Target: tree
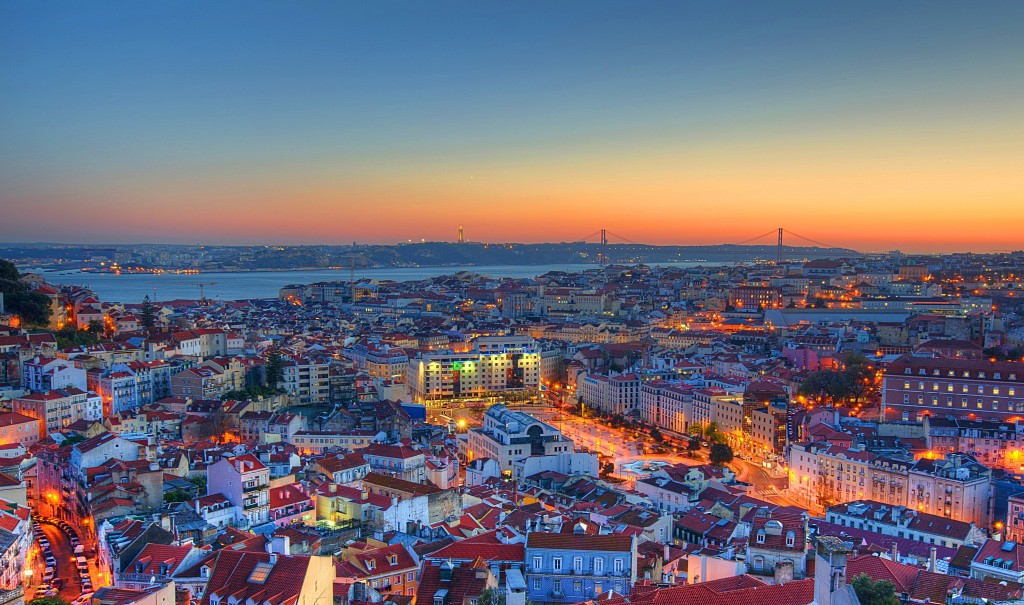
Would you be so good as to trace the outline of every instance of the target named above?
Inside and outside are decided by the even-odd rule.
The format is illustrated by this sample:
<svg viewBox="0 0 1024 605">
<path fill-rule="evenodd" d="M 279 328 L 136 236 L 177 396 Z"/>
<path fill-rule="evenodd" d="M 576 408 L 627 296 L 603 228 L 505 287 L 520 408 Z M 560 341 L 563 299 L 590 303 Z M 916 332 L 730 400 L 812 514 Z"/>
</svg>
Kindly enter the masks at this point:
<svg viewBox="0 0 1024 605">
<path fill-rule="evenodd" d="M 615 466 L 613 462 L 605 462 L 601 467 L 601 474 L 605 475 L 609 475 L 613 473 L 615 469 Z"/>
<path fill-rule="evenodd" d="M 711 445 L 709 455 L 709 461 L 716 466 L 722 466 L 733 460 L 734 457 L 732 448 L 728 445 L 724 443 L 715 443 Z"/>
<path fill-rule="evenodd" d="M 657 443 L 661 443 L 664 438 L 661 432 L 657 428 L 653 428 L 650 433 L 651 439 Z"/>
<path fill-rule="evenodd" d="M 47 597 L 42 597 L 36 598 L 28 602 L 28 605 L 68 605 L 68 602 L 58 595 L 57 596 Z"/>
<path fill-rule="evenodd" d="M 104 333 L 104 326 L 102 321 L 93 319 L 88 322 L 87 331 L 94 335 L 99 336 Z"/>
<path fill-rule="evenodd" d="M 504 591 L 493 588 L 486 588 L 481 593 L 478 602 L 479 605 L 505 605 L 506 601 L 506 596 Z"/>
<path fill-rule="evenodd" d="M 148 295 L 146 295 L 142 301 L 141 314 L 141 323 L 144 328 L 153 328 L 155 324 L 155 319 L 154 308 Z"/>
<path fill-rule="evenodd" d="M 0 292 L 3 296 L 5 309 L 9 312 L 20 317 L 23 324 L 43 326 L 48 324 L 52 313 L 51 302 L 48 296 L 32 293 L 26 285 L 20 281 L 21 276 L 14 264 L 9 261 L 0 259 Z"/>
<path fill-rule="evenodd" d="M 893 583 L 886 580 L 873 581 L 867 574 L 861 572 L 851 583 L 861 605 L 899 605 L 900 601 L 895 593 L 895 587 Z"/>
<path fill-rule="evenodd" d="M 172 490 L 164 493 L 164 503 L 172 503 L 185 502 L 190 499 L 189 495 L 185 493 L 178 490 Z"/>
<path fill-rule="evenodd" d="M 201 494 L 205 494 L 207 489 L 207 480 L 205 476 L 197 476 L 186 479 L 196 485 L 199 493 Z"/>
<path fill-rule="evenodd" d="M 719 443 L 724 442 L 724 437 L 719 430 L 717 422 L 710 422 L 704 429 L 703 436 L 710 443 Z"/>
<path fill-rule="evenodd" d="M 280 382 L 283 381 L 284 374 L 283 367 L 283 358 L 279 350 L 275 348 L 270 350 L 267 356 L 267 360 L 265 370 L 267 385 L 273 389 L 277 389 Z"/>
<path fill-rule="evenodd" d="M 700 440 L 696 437 L 691 437 L 688 442 L 686 447 L 689 451 L 693 452 L 699 450 L 701 446 Z"/>
<path fill-rule="evenodd" d="M 77 330 L 73 324 L 68 324 L 54 333 L 57 343 L 58 348 L 62 349 L 98 343 L 99 339 L 96 335 L 85 330 Z"/>
</svg>

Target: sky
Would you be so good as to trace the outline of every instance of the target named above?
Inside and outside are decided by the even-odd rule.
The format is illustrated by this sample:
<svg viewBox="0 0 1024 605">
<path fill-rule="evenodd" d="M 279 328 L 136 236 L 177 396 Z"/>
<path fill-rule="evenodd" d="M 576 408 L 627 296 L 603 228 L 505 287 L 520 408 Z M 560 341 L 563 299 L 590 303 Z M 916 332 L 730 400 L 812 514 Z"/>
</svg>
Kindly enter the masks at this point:
<svg viewBox="0 0 1024 605">
<path fill-rule="evenodd" d="M 1020 250 L 1024 217 L 1024 2 L 570 1 L 361 2 L 295 1 L 0 1 L 0 241 L 336 244 L 455 239 L 460 223 L 471 241 L 577 241 L 603 228 L 637 243 L 708 244 L 744 241 L 779 227 L 820 242 L 868 251 L 899 249 L 916 252 Z"/>
</svg>

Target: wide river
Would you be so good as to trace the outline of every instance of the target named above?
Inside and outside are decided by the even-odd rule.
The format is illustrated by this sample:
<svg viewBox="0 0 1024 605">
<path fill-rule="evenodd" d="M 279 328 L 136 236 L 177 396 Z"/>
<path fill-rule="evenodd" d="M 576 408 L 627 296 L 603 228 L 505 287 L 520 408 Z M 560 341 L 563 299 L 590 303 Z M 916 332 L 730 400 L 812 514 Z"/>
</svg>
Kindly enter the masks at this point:
<svg viewBox="0 0 1024 605">
<path fill-rule="evenodd" d="M 83 273 L 79 271 L 40 272 L 49 282 L 64 285 L 78 285 L 90 287 L 104 301 L 138 303 L 148 294 L 152 300 L 198 299 L 200 295 L 200 284 L 204 284 L 203 294 L 213 300 L 232 300 L 266 298 L 276 298 L 281 287 L 291 284 L 305 284 L 322 281 L 348 280 L 350 272 L 346 269 L 336 270 L 302 270 L 243 272 L 212 272 L 188 275 L 182 274 L 139 274 Z M 355 271 L 356 279 L 367 278 L 379 280 L 411 281 L 468 271 L 494 277 L 533 277 L 552 271 L 577 272 L 595 268 L 594 264 L 557 264 L 551 265 L 462 266 L 368 269 Z M 702 263 L 663 263 L 670 266 L 693 267 Z M 717 263 L 703 263 L 709 266 Z"/>
</svg>

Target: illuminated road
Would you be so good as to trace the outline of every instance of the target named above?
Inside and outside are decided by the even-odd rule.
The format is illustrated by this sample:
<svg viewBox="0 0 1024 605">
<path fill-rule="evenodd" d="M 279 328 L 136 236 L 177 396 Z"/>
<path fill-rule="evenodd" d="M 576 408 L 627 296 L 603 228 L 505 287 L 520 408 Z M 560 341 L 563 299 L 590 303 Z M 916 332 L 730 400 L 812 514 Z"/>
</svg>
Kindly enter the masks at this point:
<svg viewBox="0 0 1024 605">
<path fill-rule="evenodd" d="M 533 415 L 559 429 L 565 437 L 572 439 L 577 448 L 589 450 L 613 459 L 617 474 L 623 465 L 637 460 L 666 462 L 671 464 L 682 463 L 693 465 L 703 464 L 703 462 L 686 455 L 673 453 L 659 454 L 646 453 L 648 447 L 654 444 L 648 434 L 630 429 L 611 428 L 591 419 L 583 419 L 577 416 L 567 414 L 555 409 L 547 408 L 527 410 Z"/>
</svg>

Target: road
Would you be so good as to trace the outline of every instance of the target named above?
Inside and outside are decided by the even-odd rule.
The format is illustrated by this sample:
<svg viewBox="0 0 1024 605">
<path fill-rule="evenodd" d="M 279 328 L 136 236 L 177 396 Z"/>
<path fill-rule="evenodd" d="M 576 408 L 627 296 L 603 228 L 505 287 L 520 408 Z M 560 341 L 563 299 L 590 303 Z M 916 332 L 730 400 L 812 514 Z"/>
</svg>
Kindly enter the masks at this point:
<svg viewBox="0 0 1024 605">
<path fill-rule="evenodd" d="M 617 475 L 623 465 L 638 460 L 667 462 L 671 464 L 682 463 L 698 466 L 702 461 L 678 453 L 652 454 L 647 453 L 647 446 L 654 444 L 647 434 L 630 429 L 612 428 L 593 419 L 583 419 L 578 416 L 566 414 L 560 410 L 549 408 L 535 408 L 527 411 L 539 419 L 546 422 L 559 429 L 565 437 L 572 439 L 578 449 L 582 448 L 613 458 Z"/>
<path fill-rule="evenodd" d="M 40 527 L 50 543 L 50 547 L 57 562 L 56 577 L 63 579 L 64 585 L 60 590 L 60 595 L 69 602 L 81 595 L 81 586 L 80 575 L 74 561 L 74 554 L 68 536 L 56 526 L 46 523 L 40 523 Z M 29 595 L 26 595 L 26 600 L 29 600 Z M 38 571 L 41 575 L 42 570 Z"/>
</svg>

